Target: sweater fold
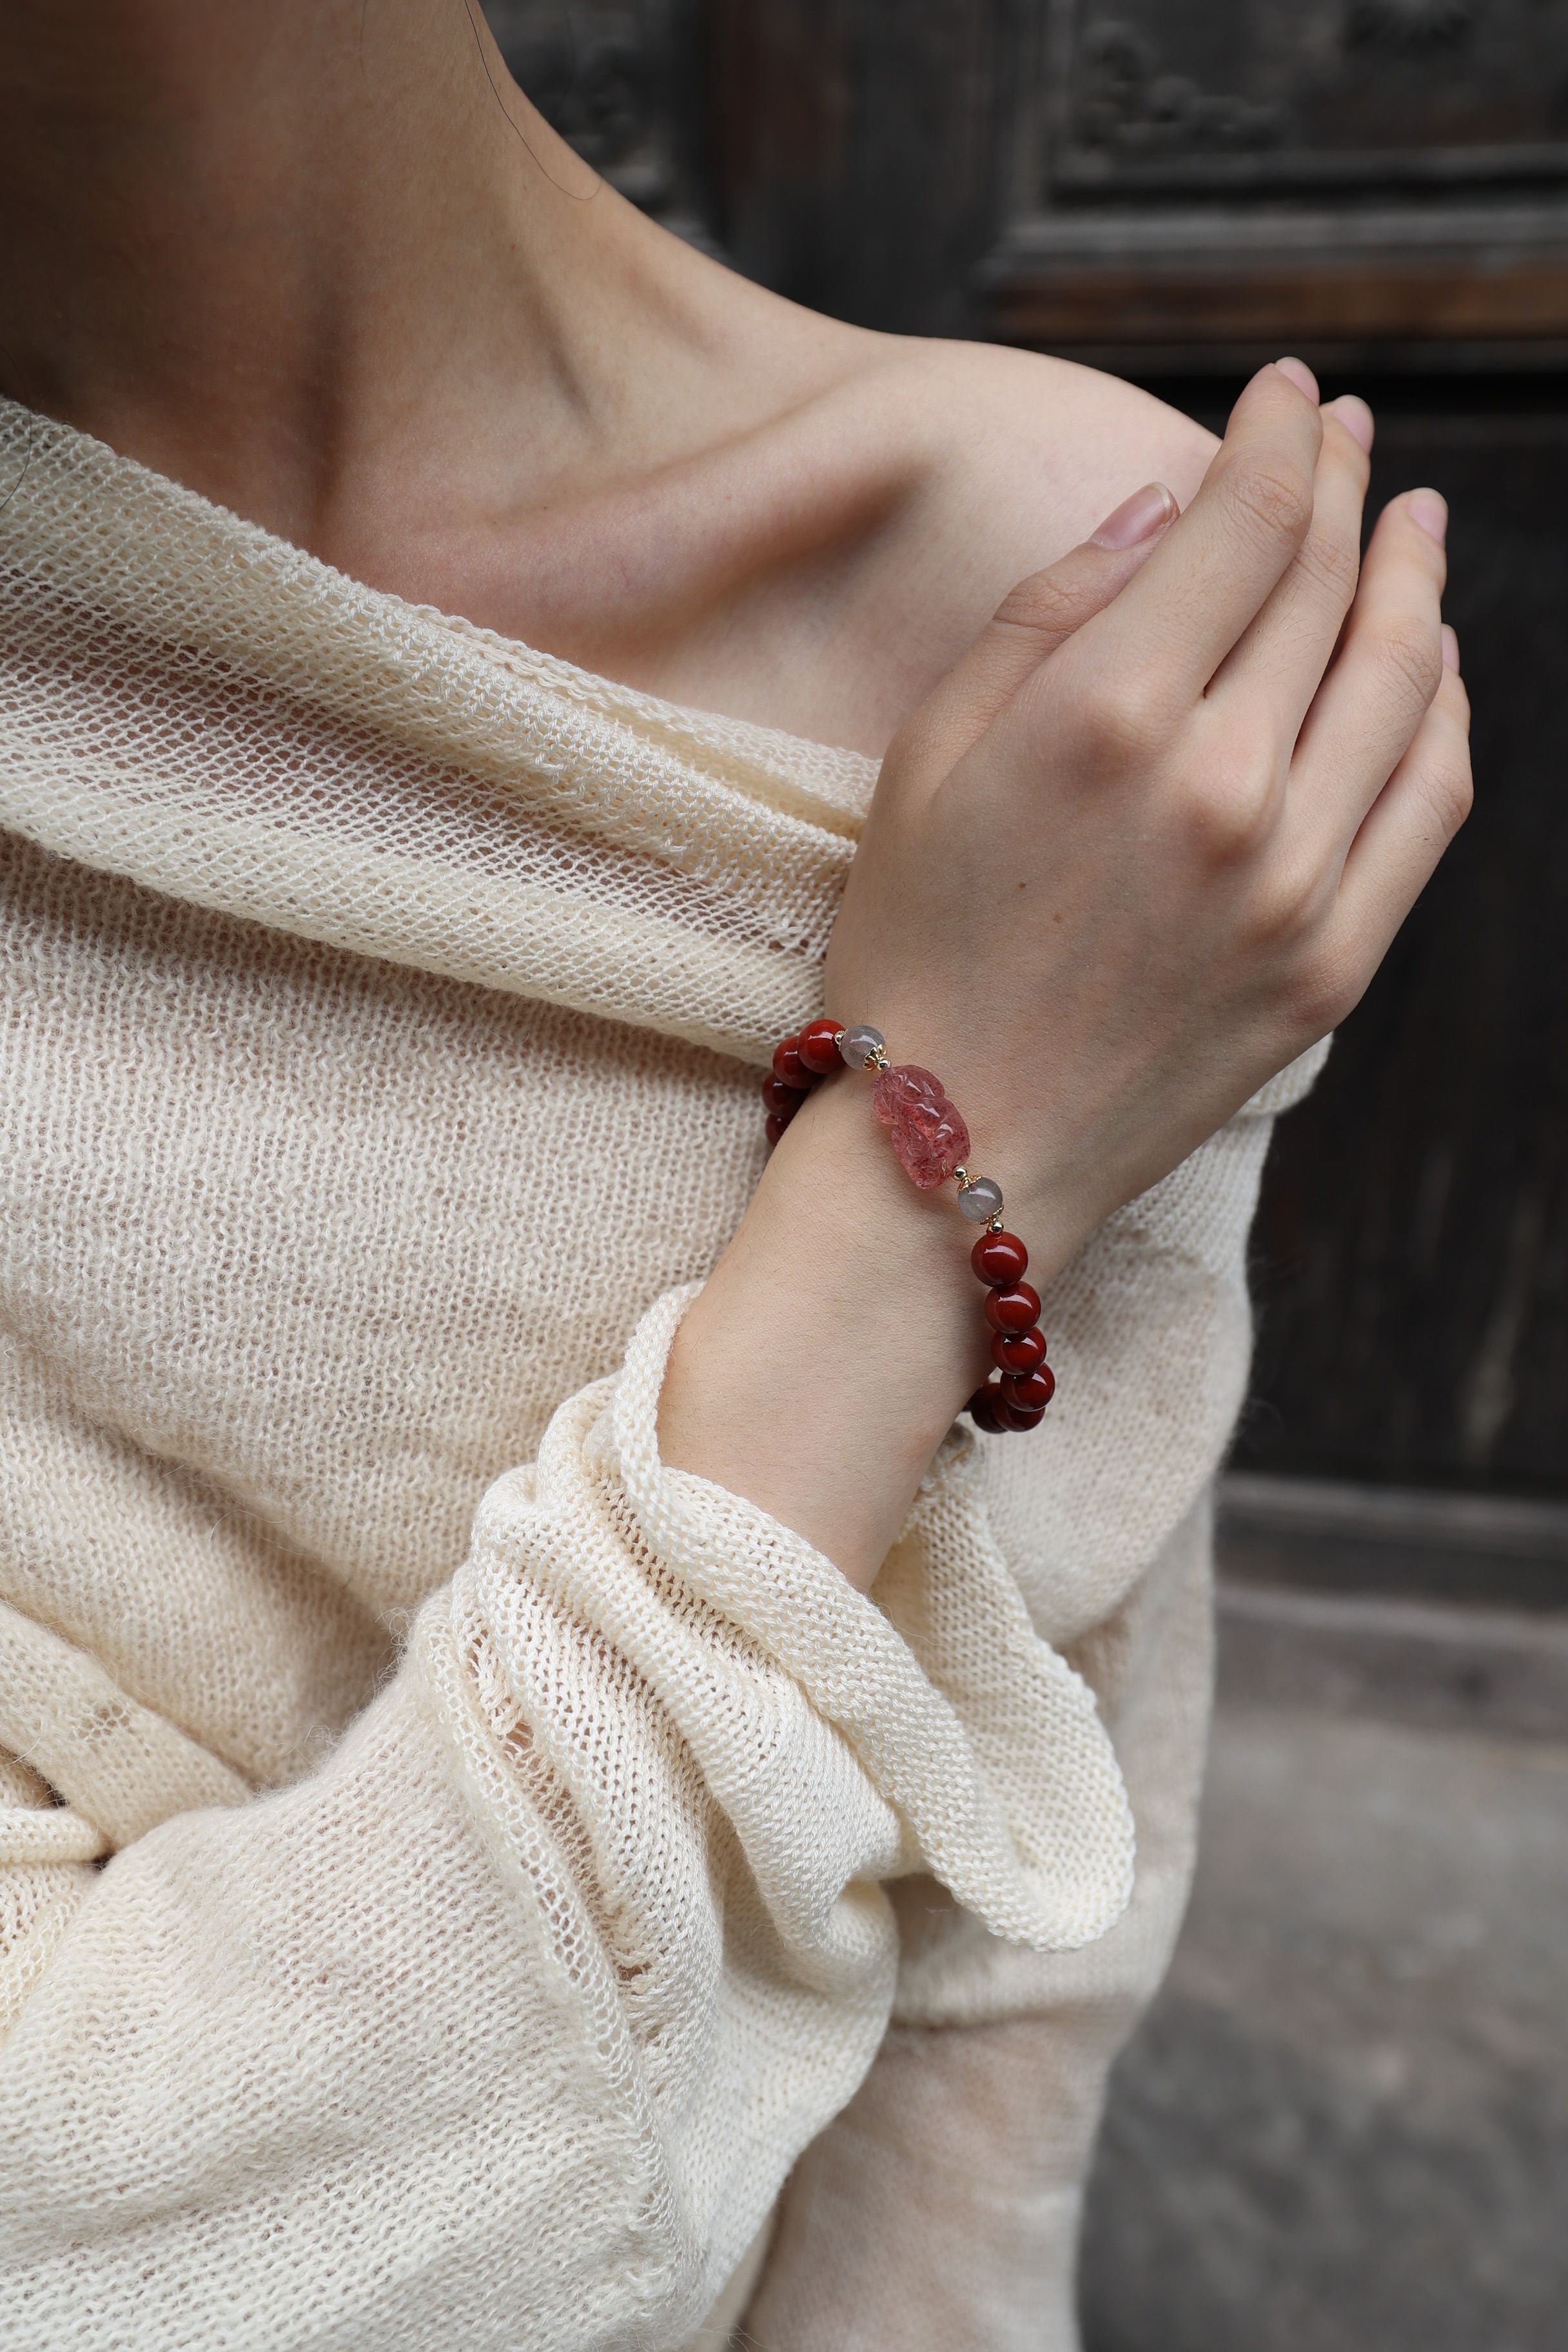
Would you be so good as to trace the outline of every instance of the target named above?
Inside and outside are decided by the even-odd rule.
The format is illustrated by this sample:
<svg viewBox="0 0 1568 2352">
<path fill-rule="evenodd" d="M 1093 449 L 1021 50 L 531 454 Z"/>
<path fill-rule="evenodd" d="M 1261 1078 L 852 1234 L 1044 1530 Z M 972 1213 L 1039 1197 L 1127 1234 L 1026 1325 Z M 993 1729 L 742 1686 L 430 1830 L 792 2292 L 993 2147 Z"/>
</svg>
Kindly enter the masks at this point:
<svg viewBox="0 0 1568 2352">
<path fill-rule="evenodd" d="M 677 1322 L 742 1216 L 763 1164 L 754 1075 L 776 1035 L 821 1006 L 821 964 L 875 771 L 858 756 L 669 706 L 362 586 L 67 428 L 0 404 L 0 2313 L 30 2352 L 117 2347 L 678 2352 L 758 2239 L 787 2174 L 872 2070 L 894 2004 L 922 2023 L 1053 2018 L 1062 2181 L 1081 2173 L 1106 2063 L 1163 1961 L 1185 1886 L 1207 1689 L 1205 1501 L 1247 1374 L 1245 1242 L 1272 1114 L 1310 1081 L 1310 1057 L 1092 1240 L 1045 1299 L 1058 1399 L 1035 1433 L 947 1439 L 868 1599 L 765 1512 L 658 1460 L 658 1392 Z"/>
</svg>

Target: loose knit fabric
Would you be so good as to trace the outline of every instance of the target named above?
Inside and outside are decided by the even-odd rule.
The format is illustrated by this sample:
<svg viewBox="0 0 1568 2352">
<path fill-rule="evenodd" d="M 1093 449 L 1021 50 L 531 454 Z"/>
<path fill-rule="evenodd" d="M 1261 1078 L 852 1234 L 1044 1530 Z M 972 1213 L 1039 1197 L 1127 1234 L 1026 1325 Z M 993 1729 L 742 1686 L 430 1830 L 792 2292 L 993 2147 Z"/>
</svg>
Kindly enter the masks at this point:
<svg viewBox="0 0 1568 2352">
<path fill-rule="evenodd" d="M 910 2029 L 1032 2015 L 1057 2034 L 1061 2195 L 1071 2204 L 1108 2053 L 1162 1965 L 1184 1889 L 1205 1695 L 1204 1494 L 1240 1397 L 1248 1345 L 1242 1255 L 1270 1112 L 1306 1082 L 1299 1066 L 1088 1247 L 1047 1302 L 1062 1398 L 1033 1436 L 947 1440 L 870 1598 L 754 1507 L 658 1461 L 657 1398 L 679 1317 L 741 1215 L 762 1163 L 754 1078 L 776 1034 L 820 1007 L 820 962 L 874 773 L 868 761 L 667 706 L 356 584 L 72 432 L 0 404 L 0 2337 L 7 2346 L 660 2350 L 688 2340 L 759 2237 L 791 2168 L 867 2080 L 894 2008 Z"/>
</svg>

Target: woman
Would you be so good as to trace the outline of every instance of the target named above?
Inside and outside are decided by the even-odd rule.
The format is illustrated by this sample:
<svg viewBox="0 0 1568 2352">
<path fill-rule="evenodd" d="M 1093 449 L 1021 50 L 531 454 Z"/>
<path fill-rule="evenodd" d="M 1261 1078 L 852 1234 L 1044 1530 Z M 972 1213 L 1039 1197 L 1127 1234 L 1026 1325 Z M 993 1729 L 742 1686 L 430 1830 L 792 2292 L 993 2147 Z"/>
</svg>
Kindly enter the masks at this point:
<svg viewBox="0 0 1568 2352">
<path fill-rule="evenodd" d="M 5 1896 L 0 2158 L 7 2341 L 60 2345 L 675 2346 L 739 2316 L 763 2345 L 1069 2344 L 1073 2212 L 1105 2063 L 1163 1964 L 1184 1888 L 1205 1692 L 1205 1501 L 1247 1360 L 1242 1251 L 1269 1114 L 1307 1083 L 1310 1048 L 1354 1001 L 1468 804 L 1464 696 L 1440 623 L 1442 503 L 1425 491 L 1394 502 L 1356 572 L 1370 418 L 1284 362 L 1247 388 L 1224 447 L 1129 389 L 1039 359 L 863 336 L 742 285 L 626 208 L 547 132 L 461 0 L 130 0 L 112 16 L 9 12 L 0 167 L 4 450 L 5 1461 L 0 1643 Z M 775 1041 L 825 1008 L 943 1076 L 1028 1247 L 1062 1395 L 1037 1433 L 947 1433 L 989 1360 L 964 1227 L 947 1192 L 910 1186 L 851 1072 L 817 1087 L 763 1169 L 756 1085 Z"/>
</svg>

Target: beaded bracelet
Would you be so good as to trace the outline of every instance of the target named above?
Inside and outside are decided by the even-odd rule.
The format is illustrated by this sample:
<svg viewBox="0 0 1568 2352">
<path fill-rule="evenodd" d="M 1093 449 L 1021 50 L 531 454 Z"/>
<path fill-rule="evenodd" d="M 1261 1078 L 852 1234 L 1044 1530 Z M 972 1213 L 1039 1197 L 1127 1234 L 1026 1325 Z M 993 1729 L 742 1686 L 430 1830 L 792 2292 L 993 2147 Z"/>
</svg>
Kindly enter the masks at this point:
<svg viewBox="0 0 1568 2352">
<path fill-rule="evenodd" d="M 964 1407 L 978 1426 L 993 1434 L 1037 1427 L 1055 1389 L 1055 1377 L 1046 1363 L 1047 1345 L 1037 1323 L 1041 1299 L 1024 1278 L 1029 1257 L 1024 1241 L 1002 1228 L 1003 1190 L 993 1179 L 972 1176 L 963 1163 L 971 1143 L 963 1119 L 933 1074 L 917 1066 L 889 1066 L 882 1034 L 869 1024 L 848 1025 L 823 1017 L 784 1039 L 774 1051 L 771 1074 L 763 1085 L 768 1143 L 775 1145 L 813 1086 L 840 1066 L 874 1070 L 873 1107 L 879 1122 L 889 1129 L 895 1153 L 916 1186 L 925 1191 L 953 1178 L 962 1213 L 985 1228 L 970 1253 L 973 1270 L 988 1289 L 984 1311 L 992 1332 L 991 1351 L 1001 1376 L 978 1389 Z"/>
</svg>

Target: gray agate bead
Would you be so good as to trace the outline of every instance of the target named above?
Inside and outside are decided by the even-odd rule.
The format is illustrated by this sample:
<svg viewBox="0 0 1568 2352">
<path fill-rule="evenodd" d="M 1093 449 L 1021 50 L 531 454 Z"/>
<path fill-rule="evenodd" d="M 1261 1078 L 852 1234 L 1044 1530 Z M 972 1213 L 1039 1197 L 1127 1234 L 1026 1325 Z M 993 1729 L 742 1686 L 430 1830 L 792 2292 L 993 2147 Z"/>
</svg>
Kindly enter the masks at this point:
<svg viewBox="0 0 1568 2352">
<path fill-rule="evenodd" d="M 879 1030 L 868 1024 L 858 1024 L 846 1029 L 842 1034 L 839 1048 L 842 1058 L 847 1066 L 864 1068 L 873 1055 L 885 1046 L 885 1039 Z"/>
<path fill-rule="evenodd" d="M 1003 1208 L 1003 1194 L 1001 1187 L 993 1180 L 980 1176 L 960 1188 L 957 1196 L 958 1203 L 964 1215 L 975 1223 L 984 1223 L 1001 1214 Z"/>
</svg>

